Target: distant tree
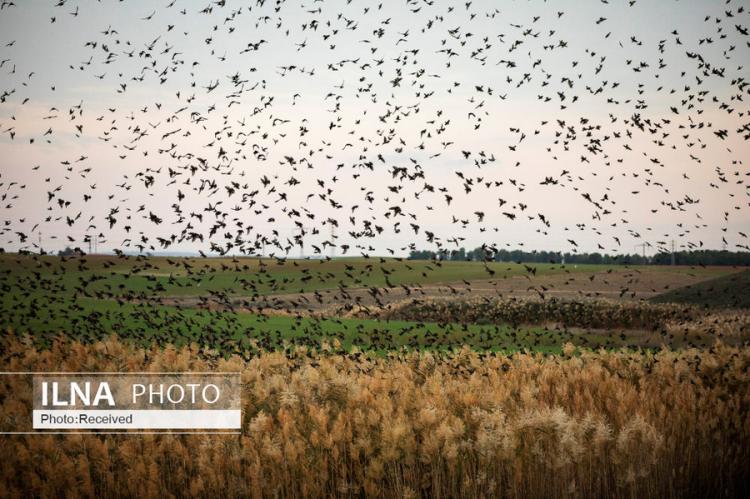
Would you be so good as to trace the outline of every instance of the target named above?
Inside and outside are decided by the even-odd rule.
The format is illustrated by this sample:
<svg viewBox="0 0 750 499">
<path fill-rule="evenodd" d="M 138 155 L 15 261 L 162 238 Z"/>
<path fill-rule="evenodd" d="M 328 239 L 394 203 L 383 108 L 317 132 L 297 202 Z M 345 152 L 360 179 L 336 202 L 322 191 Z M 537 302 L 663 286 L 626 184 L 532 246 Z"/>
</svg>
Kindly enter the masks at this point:
<svg viewBox="0 0 750 499">
<path fill-rule="evenodd" d="M 484 245 L 470 250 L 463 248 L 448 250 L 444 248 L 437 252 L 425 250 L 414 250 L 409 253 L 409 260 L 430 260 L 439 258 L 443 260 L 464 261 L 486 261 L 536 263 L 571 264 L 641 265 L 655 264 L 660 265 L 670 265 L 672 256 L 669 252 L 662 252 L 650 257 L 635 253 L 631 254 L 613 255 L 602 254 L 598 252 L 588 253 L 565 253 L 549 251 L 532 251 L 499 249 L 495 246 Z M 722 250 L 677 251 L 674 256 L 676 265 L 705 265 L 750 266 L 750 252 L 731 252 Z"/>
<path fill-rule="evenodd" d="M 412 260 L 431 260 L 436 258 L 436 253 L 426 250 L 414 250 L 410 252 L 409 259 Z"/>
<path fill-rule="evenodd" d="M 68 245 L 64 250 L 58 251 L 58 256 L 68 257 L 69 256 L 78 256 L 83 255 L 83 253 L 81 249 L 77 247 L 75 248 L 70 248 Z"/>
<path fill-rule="evenodd" d="M 674 253 L 675 264 L 680 265 L 727 265 L 746 266 L 750 265 L 750 252 L 732 252 L 725 250 L 698 250 L 696 251 L 679 251 Z M 668 252 L 660 252 L 653 257 L 654 263 L 658 264 L 667 265 L 671 263 L 672 254 Z"/>
</svg>

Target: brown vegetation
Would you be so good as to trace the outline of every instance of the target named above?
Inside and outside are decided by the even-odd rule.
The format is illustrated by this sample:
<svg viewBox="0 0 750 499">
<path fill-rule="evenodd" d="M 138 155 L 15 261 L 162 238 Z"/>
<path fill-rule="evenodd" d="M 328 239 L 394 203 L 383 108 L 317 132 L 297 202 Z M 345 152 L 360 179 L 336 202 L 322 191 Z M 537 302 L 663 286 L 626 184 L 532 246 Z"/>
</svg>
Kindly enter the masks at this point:
<svg viewBox="0 0 750 499">
<path fill-rule="evenodd" d="M 661 351 L 657 353 L 577 351 L 569 344 L 561 356 L 480 354 L 466 350 L 447 355 L 414 353 L 381 357 L 329 348 L 318 351 L 268 352 L 248 361 L 201 356 L 197 348 L 140 350 L 114 339 L 90 345 L 58 340 L 49 350 L 38 351 L 23 339 L 7 335 L 0 344 L 2 369 L 14 371 L 204 370 L 243 371 L 243 426 L 242 436 L 192 435 L 3 435 L 0 487 L 3 496 L 228 496 L 321 497 L 341 496 L 412 497 L 621 497 L 737 496 L 750 491 L 750 349 L 718 344 L 710 350 Z M 0 387 L 4 431 L 13 417 L 30 421 L 30 401 L 19 400 L 23 382 L 3 376 Z"/>
<path fill-rule="evenodd" d="M 705 314 L 699 308 L 690 306 L 670 304 L 655 304 L 598 300 L 540 300 L 518 299 L 505 300 L 479 299 L 452 300 L 417 300 L 405 301 L 377 313 L 380 318 L 451 323 L 510 324 L 516 327 L 523 324 L 540 324 L 554 321 L 566 327 L 599 328 L 626 328 L 652 330 L 662 329 L 667 322 L 675 323 L 694 320 Z"/>
</svg>

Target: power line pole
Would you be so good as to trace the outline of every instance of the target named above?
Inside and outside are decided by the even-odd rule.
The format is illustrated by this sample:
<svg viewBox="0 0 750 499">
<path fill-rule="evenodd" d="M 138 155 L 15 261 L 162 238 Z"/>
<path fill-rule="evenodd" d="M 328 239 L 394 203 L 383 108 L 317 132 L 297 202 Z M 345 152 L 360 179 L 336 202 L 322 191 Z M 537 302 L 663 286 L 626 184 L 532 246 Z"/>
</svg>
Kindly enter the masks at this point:
<svg viewBox="0 0 750 499">
<path fill-rule="evenodd" d="M 304 226 L 299 226 L 299 231 L 300 231 L 299 235 L 300 255 L 300 259 L 304 259 L 304 239 L 306 227 Z"/>
<path fill-rule="evenodd" d="M 335 257 L 335 248 L 336 248 L 334 240 L 337 238 L 336 231 L 336 227 L 334 224 L 330 224 L 330 235 L 331 239 L 330 252 L 330 257 L 333 258 Z"/>
<path fill-rule="evenodd" d="M 635 245 L 635 248 L 642 248 L 642 253 L 644 261 L 646 260 L 646 247 L 649 246 L 650 248 L 651 244 L 647 242 L 643 242 L 645 243 Z"/>
<path fill-rule="evenodd" d="M 674 244 L 674 240 L 672 240 L 671 243 L 671 265 L 674 266 L 675 264 L 675 259 Z"/>
</svg>

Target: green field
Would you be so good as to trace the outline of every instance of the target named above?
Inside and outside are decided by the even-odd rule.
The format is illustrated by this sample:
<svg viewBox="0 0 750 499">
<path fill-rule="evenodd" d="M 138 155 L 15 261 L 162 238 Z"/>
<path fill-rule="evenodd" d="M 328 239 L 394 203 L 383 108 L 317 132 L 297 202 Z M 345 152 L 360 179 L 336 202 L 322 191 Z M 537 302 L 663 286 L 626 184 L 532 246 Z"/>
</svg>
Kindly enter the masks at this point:
<svg viewBox="0 0 750 499">
<path fill-rule="evenodd" d="M 242 350 L 248 348 L 278 349 L 288 345 L 316 347 L 323 341 L 338 341 L 345 350 L 355 346 L 361 349 L 384 352 L 403 348 L 452 349 L 467 345 L 480 350 L 520 350 L 526 348 L 543 351 L 559 351 L 561 344 L 573 338 L 572 333 L 536 327 L 513 328 L 509 326 L 441 324 L 407 321 L 360 319 L 319 319 L 306 317 L 270 316 L 248 313 L 233 313 L 129 303 L 119 305 L 115 302 L 84 299 L 74 312 L 51 308 L 42 317 L 29 315 L 29 310 L 19 311 L 12 321 L 3 325 L 19 332 L 33 332 L 37 339 L 48 342 L 61 332 L 70 331 L 78 339 L 89 341 L 102 340 L 112 333 L 145 346 L 155 343 L 181 345 L 195 343 L 223 351 Z M 601 339 L 592 335 L 587 337 L 595 347 Z"/>
<path fill-rule="evenodd" d="M 345 258 L 330 260 L 285 260 L 246 258 L 195 258 L 91 256 L 64 260 L 53 256 L 38 257 L 11 255 L 1 255 L 0 260 L 0 275 L 31 281 L 31 286 L 50 286 L 57 292 L 69 293 L 132 294 L 144 293 L 175 296 L 184 295 L 201 295 L 210 292 L 222 292 L 252 296 L 282 293 L 295 293 L 344 287 L 364 287 L 432 285 L 476 280 L 499 279 L 531 274 L 530 269 L 535 269 L 535 276 L 559 274 L 588 274 L 605 270 L 611 267 L 600 265 L 523 264 L 507 262 L 493 262 L 489 263 L 452 261 L 438 262 L 402 260 L 391 258 Z M 658 267 L 660 272 L 704 275 L 708 278 L 732 272 L 732 268 L 670 267 Z M 645 266 L 621 266 L 636 272 L 651 272 L 655 267 Z"/>
<path fill-rule="evenodd" d="M 739 273 L 718 277 L 666 292 L 651 299 L 653 303 L 684 303 L 709 308 L 750 308 L 750 270 L 746 270 Z"/>
<path fill-rule="evenodd" d="M 37 281 L 39 286 L 49 285 L 61 292 L 83 292 L 105 294 L 149 293 L 174 296 L 201 295 L 210 292 L 221 292 L 254 296 L 282 293 L 295 293 L 344 287 L 359 287 L 439 284 L 482 279 L 500 279 L 529 273 L 526 266 L 516 263 L 489 263 L 448 261 L 444 262 L 417 261 L 376 258 L 345 258 L 330 260 L 285 260 L 246 258 L 194 258 L 90 256 L 65 260 L 55 257 L 39 257 L 4 255 L 0 258 L 0 273 Z M 532 264 L 538 276 L 551 274 L 591 272 L 600 270 L 602 266 L 592 265 L 563 266 L 552 264 Z"/>
<path fill-rule="evenodd" d="M 239 351 L 249 348 L 277 349 L 287 345 L 318 346 L 323 340 L 338 341 L 345 348 L 355 347 L 382 352 L 402 348 L 450 349 L 465 345 L 482 350 L 519 350 L 558 351 L 566 340 L 587 347 L 636 346 L 644 338 L 596 331 L 561 331 L 549 324 L 522 326 L 417 322 L 329 317 L 321 319 L 291 311 L 270 315 L 229 308 L 214 310 L 193 306 L 158 304 L 158 297 L 221 297 L 242 297 L 250 300 L 270 295 L 338 289 L 411 286 L 417 287 L 499 281 L 521 276 L 540 278 L 558 275 L 586 277 L 612 270 L 604 266 L 500 263 L 415 261 L 374 258 L 346 258 L 331 260 L 279 260 L 247 258 L 198 259 L 192 258 L 92 256 L 64 259 L 56 257 L 7 254 L 0 257 L 0 284 L 2 288 L 1 328 L 34 335 L 37 340 L 46 344 L 61 332 L 90 342 L 113 334 L 144 344 L 185 344 L 193 342 L 222 351 Z M 628 274 L 688 275 L 706 279 L 734 272 L 729 268 L 659 267 L 626 267 Z"/>
</svg>

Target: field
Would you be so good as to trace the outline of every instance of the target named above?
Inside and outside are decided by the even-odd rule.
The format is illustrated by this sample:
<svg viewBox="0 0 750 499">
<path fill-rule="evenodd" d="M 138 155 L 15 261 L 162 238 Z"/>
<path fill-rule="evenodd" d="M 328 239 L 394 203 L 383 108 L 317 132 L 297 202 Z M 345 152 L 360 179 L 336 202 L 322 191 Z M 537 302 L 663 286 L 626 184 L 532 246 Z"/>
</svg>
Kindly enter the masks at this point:
<svg viewBox="0 0 750 499">
<path fill-rule="evenodd" d="M 651 298 L 651 302 L 657 302 L 667 303 L 672 302 L 692 304 L 703 307 L 718 308 L 750 308 L 750 269 L 740 272 L 721 276 L 669 291 Z"/>
<path fill-rule="evenodd" d="M 137 371 L 230 370 L 243 372 L 243 430 L 240 436 L 182 435 L 16 435 L 5 441 L 1 485 L 7 496 L 101 496 L 414 497 L 626 497 L 740 496 L 750 492 L 750 315 L 746 305 L 748 270 L 729 267 L 616 266 L 417 261 L 371 258 L 320 260 L 197 259 L 94 256 L 68 258 L 7 254 L 0 257 L 2 297 L 0 360 L 4 371 Z M 28 419 L 28 405 L 12 397 L 22 390 L 7 376 L 0 385 L 1 430 Z"/>
<path fill-rule="evenodd" d="M 91 341 L 103 339 L 112 333 L 138 341 L 144 346 L 152 341 L 182 345 L 196 340 L 213 348 L 224 345 L 233 351 L 245 348 L 252 339 L 266 348 L 277 348 L 284 342 L 308 346 L 324 339 L 336 339 L 345 345 L 384 351 L 402 347 L 471 347 L 488 350 L 533 348 L 556 352 L 565 341 L 597 348 L 609 340 L 608 346 L 659 346 L 651 334 L 656 327 L 620 321 L 598 324 L 560 324 L 550 313 L 493 322 L 421 314 L 416 321 L 394 316 L 394 311 L 409 304 L 476 299 L 502 303 L 510 300 L 582 302 L 588 309 L 617 306 L 648 307 L 640 301 L 665 291 L 738 272 L 730 267 L 604 267 L 592 265 L 565 266 L 548 264 L 404 261 L 389 259 L 287 260 L 150 258 L 95 256 L 66 259 L 33 256 L 3 255 L 0 259 L 0 284 L 3 290 L 1 327 L 19 332 L 31 332 L 39 341 L 48 342 L 59 333 L 75 332 L 74 337 Z M 617 330 L 617 334 L 602 335 L 602 328 Z"/>
<path fill-rule="evenodd" d="M 205 358 L 196 348 L 140 350 L 114 339 L 87 345 L 60 341 L 41 352 L 15 337 L 3 338 L 1 362 L 13 371 L 146 370 L 242 370 L 243 432 L 241 436 L 191 435 L 45 435 L 9 436 L 4 446 L 0 485 L 6 496 L 87 496 L 338 497 L 366 496 L 389 497 L 669 497 L 742 496 L 748 492 L 750 439 L 748 380 L 750 349 L 722 346 L 706 350 L 643 352 L 580 351 L 570 346 L 554 358 L 538 354 L 480 354 L 467 349 L 450 354 L 412 353 L 384 357 L 332 349 L 261 353 L 248 362 L 237 357 Z M 21 387 L 6 377 L 0 387 L 3 427 L 16 420 L 29 422 L 28 401 L 16 400 Z"/>
</svg>

